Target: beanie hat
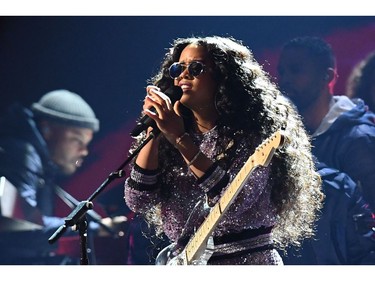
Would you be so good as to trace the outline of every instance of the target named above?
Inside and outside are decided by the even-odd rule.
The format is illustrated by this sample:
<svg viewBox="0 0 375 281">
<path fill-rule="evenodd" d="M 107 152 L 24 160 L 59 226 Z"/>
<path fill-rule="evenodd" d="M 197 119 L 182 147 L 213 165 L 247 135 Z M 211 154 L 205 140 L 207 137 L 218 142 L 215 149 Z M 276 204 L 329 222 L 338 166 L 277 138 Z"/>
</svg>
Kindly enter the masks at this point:
<svg viewBox="0 0 375 281">
<path fill-rule="evenodd" d="M 60 90 L 55 90 L 47 93 L 37 102 L 32 104 L 31 108 L 37 118 L 38 117 L 47 118 L 63 124 L 91 129 L 95 132 L 99 130 L 99 121 L 96 117 L 94 111 L 78 94 L 62 89 Z"/>
</svg>

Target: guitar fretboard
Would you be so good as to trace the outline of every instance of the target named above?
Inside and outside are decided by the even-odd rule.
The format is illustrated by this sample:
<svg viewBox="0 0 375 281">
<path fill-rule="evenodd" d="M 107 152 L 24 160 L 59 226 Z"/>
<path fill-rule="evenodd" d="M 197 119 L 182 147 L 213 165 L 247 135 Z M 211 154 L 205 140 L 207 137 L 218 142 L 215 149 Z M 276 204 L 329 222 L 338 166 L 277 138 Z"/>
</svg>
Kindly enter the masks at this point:
<svg viewBox="0 0 375 281">
<path fill-rule="evenodd" d="M 269 163 L 276 149 L 282 144 L 283 140 L 281 133 L 277 132 L 264 142 L 255 150 L 254 154 L 250 156 L 244 165 L 233 180 L 222 196 L 212 209 L 185 248 L 187 263 L 190 264 L 195 259 L 198 252 L 204 243 L 212 233 L 219 221 L 235 198 L 241 189 L 253 170 L 255 168 L 260 165 L 267 166 Z"/>
</svg>

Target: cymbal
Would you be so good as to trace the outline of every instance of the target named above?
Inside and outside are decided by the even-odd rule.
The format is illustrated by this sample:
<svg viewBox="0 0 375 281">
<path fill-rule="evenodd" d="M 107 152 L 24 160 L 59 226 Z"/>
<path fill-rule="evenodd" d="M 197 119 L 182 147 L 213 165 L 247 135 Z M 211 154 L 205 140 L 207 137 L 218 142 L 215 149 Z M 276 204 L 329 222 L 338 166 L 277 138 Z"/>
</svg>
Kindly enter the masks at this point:
<svg viewBox="0 0 375 281">
<path fill-rule="evenodd" d="M 41 225 L 37 224 L 24 220 L 17 219 L 1 216 L 0 217 L 0 232 L 5 232 L 24 231 L 28 231 L 41 230 L 43 227 Z"/>
</svg>

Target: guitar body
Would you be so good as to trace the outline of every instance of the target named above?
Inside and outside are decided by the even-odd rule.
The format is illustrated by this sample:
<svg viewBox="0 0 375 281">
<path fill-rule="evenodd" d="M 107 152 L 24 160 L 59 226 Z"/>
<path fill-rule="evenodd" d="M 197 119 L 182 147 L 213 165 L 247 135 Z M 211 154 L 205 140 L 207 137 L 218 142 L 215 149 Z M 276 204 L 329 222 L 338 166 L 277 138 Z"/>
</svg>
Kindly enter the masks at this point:
<svg viewBox="0 0 375 281">
<path fill-rule="evenodd" d="M 201 248 L 197 253 L 197 258 L 190 261 L 187 257 L 186 253 L 186 249 L 177 246 L 177 243 L 173 243 L 164 248 L 157 256 L 155 264 L 158 265 L 207 265 L 209 258 L 213 255 L 214 251 L 214 245 L 212 236 L 210 236 L 207 241 Z"/>
</svg>

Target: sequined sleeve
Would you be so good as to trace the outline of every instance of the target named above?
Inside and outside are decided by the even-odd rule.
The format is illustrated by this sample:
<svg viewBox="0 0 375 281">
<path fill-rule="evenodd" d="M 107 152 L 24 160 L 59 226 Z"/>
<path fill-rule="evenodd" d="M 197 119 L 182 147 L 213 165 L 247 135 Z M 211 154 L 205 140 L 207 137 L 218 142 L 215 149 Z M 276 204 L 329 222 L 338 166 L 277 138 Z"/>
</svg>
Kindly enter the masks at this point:
<svg viewBox="0 0 375 281">
<path fill-rule="evenodd" d="M 159 185 L 158 182 L 159 170 L 146 170 L 142 168 L 135 164 L 131 169 L 130 176 L 126 179 L 125 184 L 124 198 L 126 203 L 131 210 L 135 212 L 142 212 L 148 210 L 151 206 L 156 204 L 159 199 L 158 198 Z"/>
</svg>

